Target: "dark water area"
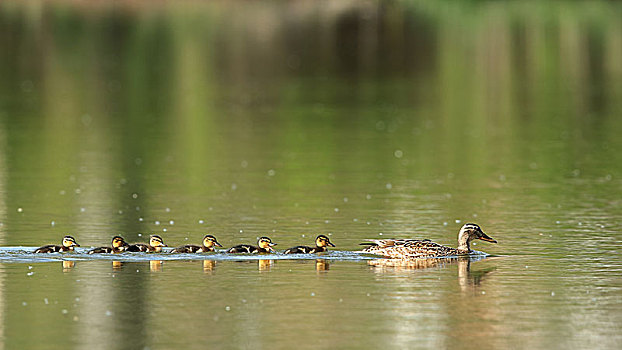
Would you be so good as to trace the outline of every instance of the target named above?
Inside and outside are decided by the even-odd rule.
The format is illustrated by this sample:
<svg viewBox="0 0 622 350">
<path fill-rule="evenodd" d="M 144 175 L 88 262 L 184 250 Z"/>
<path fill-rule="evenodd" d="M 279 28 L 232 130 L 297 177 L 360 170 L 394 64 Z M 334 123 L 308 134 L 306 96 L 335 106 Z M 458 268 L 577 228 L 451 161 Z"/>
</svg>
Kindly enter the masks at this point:
<svg viewBox="0 0 622 350">
<path fill-rule="evenodd" d="M 359 1 L 217 2 L 79 1 L 0 2 L 0 348 L 80 348 L 323 348 L 618 349 L 622 343 L 622 199 L 622 7 L 617 2 Z M 214 234 L 226 248 L 269 235 L 281 251 L 299 244 L 312 245 L 316 235 L 327 234 L 336 246 L 326 255 L 291 258 L 279 254 L 232 259 L 222 254 L 177 257 L 128 253 L 112 257 L 87 257 L 82 250 L 108 244 L 113 235 L 122 234 L 128 242 L 145 242 L 156 232 L 168 245 L 199 244 L 206 233 Z M 426 238 L 455 248 L 458 230 L 466 222 L 477 222 L 498 244 L 479 242 L 473 248 L 491 255 L 483 259 L 401 262 L 358 255 L 365 238 Z M 40 245 L 58 243 L 68 232 L 82 245 L 80 253 L 41 257 L 28 253 Z"/>
</svg>

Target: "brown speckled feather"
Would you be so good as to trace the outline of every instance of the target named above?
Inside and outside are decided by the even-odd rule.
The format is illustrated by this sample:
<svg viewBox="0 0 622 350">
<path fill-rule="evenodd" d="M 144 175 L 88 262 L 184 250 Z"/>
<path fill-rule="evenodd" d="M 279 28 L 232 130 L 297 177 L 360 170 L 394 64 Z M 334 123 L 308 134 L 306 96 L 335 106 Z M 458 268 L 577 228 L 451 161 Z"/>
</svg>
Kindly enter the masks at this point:
<svg viewBox="0 0 622 350">
<path fill-rule="evenodd" d="M 363 252 L 393 258 L 422 258 L 448 256 L 454 256 L 464 254 L 468 254 L 468 251 L 461 252 L 457 249 L 441 245 L 426 239 L 427 240 L 405 239 L 384 239 L 382 240 L 369 240 L 375 243 L 373 243 L 368 247 L 363 250 Z"/>
</svg>

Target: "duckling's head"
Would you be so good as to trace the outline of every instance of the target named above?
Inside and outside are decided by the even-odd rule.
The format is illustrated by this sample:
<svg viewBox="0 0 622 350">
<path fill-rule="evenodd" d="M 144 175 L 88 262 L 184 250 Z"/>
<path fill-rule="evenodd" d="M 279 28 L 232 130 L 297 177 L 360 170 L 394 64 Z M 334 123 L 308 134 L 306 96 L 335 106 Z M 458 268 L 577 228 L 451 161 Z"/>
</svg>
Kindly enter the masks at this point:
<svg viewBox="0 0 622 350">
<path fill-rule="evenodd" d="M 123 251 L 130 245 L 126 242 L 125 242 L 124 238 L 120 236 L 114 236 L 112 239 L 112 244 L 111 242 L 112 247 Z"/>
<path fill-rule="evenodd" d="M 328 246 L 335 247 L 335 246 L 330 240 L 327 236 L 323 235 L 319 235 L 316 239 L 316 246 L 320 247 L 324 247 Z"/>
<path fill-rule="evenodd" d="M 217 241 L 217 240 L 215 236 L 208 234 L 209 235 L 205 235 L 203 239 L 203 245 L 206 247 L 210 248 L 214 246 L 221 247 L 223 246 Z"/>
<path fill-rule="evenodd" d="M 258 240 L 258 246 L 263 249 L 273 252 L 274 252 L 274 249 L 272 247 L 277 245 L 277 244 L 272 242 L 270 238 L 266 237 L 260 237 Z"/>
<path fill-rule="evenodd" d="M 168 247 L 163 241 L 163 239 L 158 235 L 152 235 L 150 236 L 150 240 L 149 242 L 150 246 L 155 247 L 157 251 L 161 251 L 161 248 L 164 247 Z"/>
<path fill-rule="evenodd" d="M 459 243 L 458 249 L 462 249 L 469 250 L 469 242 L 475 239 L 478 239 L 492 243 L 497 243 L 497 241 L 493 239 L 484 233 L 478 225 L 473 223 L 468 223 L 463 225 L 460 231 L 458 239 Z"/>
<path fill-rule="evenodd" d="M 62 244 L 63 246 L 72 250 L 75 248 L 73 247 L 80 247 L 80 245 L 76 242 L 75 238 L 69 235 L 66 235 L 63 239 Z"/>
</svg>

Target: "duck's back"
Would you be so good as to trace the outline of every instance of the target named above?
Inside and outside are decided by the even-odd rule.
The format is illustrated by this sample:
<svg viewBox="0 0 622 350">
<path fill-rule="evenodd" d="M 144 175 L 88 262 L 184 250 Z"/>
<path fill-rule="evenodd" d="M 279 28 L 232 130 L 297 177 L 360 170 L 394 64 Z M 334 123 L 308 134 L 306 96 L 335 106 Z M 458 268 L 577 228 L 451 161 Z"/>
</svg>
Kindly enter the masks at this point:
<svg viewBox="0 0 622 350">
<path fill-rule="evenodd" d="M 254 246 L 245 244 L 240 244 L 242 245 L 238 245 L 231 247 L 228 251 L 227 249 L 227 253 L 247 253 L 251 254 L 254 253 L 259 252 L 259 248 Z"/>
<path fill-rule="evenodd" d="M 147 244 L 141 243 L 137 243 L 128 246 L 127 251 L 132 252 L 149 252 L 155 250 L 150 246 Z"/>
<path fill-rule="evenodd" d="M 87 252 L 87 254 L 96 254 L 109 253 L 113 253 L 113 249 L 110 247 L 97 247 L 99 248 L 95 248 Z"/>
<path fill-rule="evenodd" d="M 202 251 L 202 247 L 197 245 L 186 245 L 175 248 L 170 252 L 172 253 L 195 253 L 201 251 Z"/>
<path fill-rule="evenodd" d="M 62 246 L 54 245 L 45 245 L 35 250 L 34 253 L 48 253 L 59 252 L 63 251 Z"/>
<path fill-rule="evenodd" d="M 307 254 L 314 253 L 315 249 L 311 247 L 307 246 L 301 246 L 303 245 L 299 246 L 296 246 L 288 249 L 284 251 L 284 254 Z"/>
<path fill-rule="evenodd" d="M 460 254 L 457 249 L 438 244 L 429 240 L 403 239 L 396 240 L 390 239 L 384 240 L 371 240 L 370 246 L 364 249 L 363 252 L 393 258 L 424 258 L 431 257 L 452 256 Z"/>
</svg>

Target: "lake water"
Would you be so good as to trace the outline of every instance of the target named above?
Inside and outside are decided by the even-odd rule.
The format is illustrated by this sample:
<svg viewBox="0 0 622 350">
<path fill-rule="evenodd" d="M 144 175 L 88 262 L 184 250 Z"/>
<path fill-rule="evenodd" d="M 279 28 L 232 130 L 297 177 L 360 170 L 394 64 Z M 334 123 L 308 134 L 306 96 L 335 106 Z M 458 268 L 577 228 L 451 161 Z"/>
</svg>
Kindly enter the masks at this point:
<svg viewBox="0 0 622 350">
<path fill-rule="evenodd" d="M 622 7 L 614 2 L 502 2 L 398 1 L 182 2 L 171 4 L 131 1 L 108 4 L 69 1 L 27 2 L 0 2 L 0 349 L 169 349 L 173 348 L 290 349 L 363 349 L 448 348 L 479 349 L 620 349 L 622 340 Z M 108 245 L 112 236 L 120 233 L 130 242 L 144 242 L 155 232 L 169 245 L 198 244 L 206 233 L 214 234 L 224 246 L 256 242 L 257 236 L 269 235 L 281 251 L 297 244 L 311 245 L 317 234 L 328 234 L 337 247 L 325 255 L 292 257 L 275 254 L 260 256 L 133 254 L 94 257 L 83 253 L 92 246 Z M 454 247 L 461 224 L 476 221 L 498 244 L 480 242 L 472 248 L 490 255 L 474 259 L 399 262 L 360 255 L 360 243 L 369 238 L 425 238 Z M 82 246 L 76 254 L 33 255 L 29 252 L 44 244 L 57 243 L 69 232 Z"/>
</svg>

